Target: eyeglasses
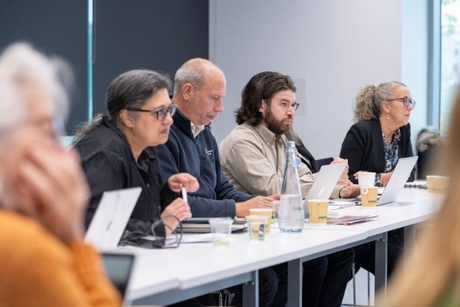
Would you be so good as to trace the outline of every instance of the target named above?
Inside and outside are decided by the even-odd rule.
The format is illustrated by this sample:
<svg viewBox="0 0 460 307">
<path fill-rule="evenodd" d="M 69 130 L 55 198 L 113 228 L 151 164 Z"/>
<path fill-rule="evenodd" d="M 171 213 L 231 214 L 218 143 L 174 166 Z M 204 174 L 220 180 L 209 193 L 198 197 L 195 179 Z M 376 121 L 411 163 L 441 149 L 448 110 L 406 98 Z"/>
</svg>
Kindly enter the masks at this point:
<svg viewBox="0 0 460 307">
<path fill-rule="evenodd" d="M 137 108 L 126 108 L 126 110 L 132 111 L 143 112 L 147 112 L 151 114 L 152 116 L 155 115 L 156 115 L 157 120 L 162 121 L 167 117 L 165 116 L 169 113 L 172 117 L 173 116 L 177 108 L 176 105 L 172 104 L 170 106 L 166 108 L 162 108 L 155 110 L 149 110 Z"/>
<path fill-rule="evenodd" d="M 386 101 L 390 102 L 392 101 L 399 100 L 403 101 L 403 103 L 406 108 L 410 105 L 414 108 L 416 104 L 416 101 L 414 99 L 406 97 L 401 97 L 403 98 L 399 98 L 387 99 Z"/>
<path fill-rule="evenodd" d="M 287 108 L 292 107 L 293 110 L 297 110 L 299 106 L 299 103 L 297 102 L 295 102 L 291 104 L 288 103 L 283 101 L 283 102 L 279 103 L 281 104 L 279 105 L 285 109 L 289 109 Z"/>
</svg>

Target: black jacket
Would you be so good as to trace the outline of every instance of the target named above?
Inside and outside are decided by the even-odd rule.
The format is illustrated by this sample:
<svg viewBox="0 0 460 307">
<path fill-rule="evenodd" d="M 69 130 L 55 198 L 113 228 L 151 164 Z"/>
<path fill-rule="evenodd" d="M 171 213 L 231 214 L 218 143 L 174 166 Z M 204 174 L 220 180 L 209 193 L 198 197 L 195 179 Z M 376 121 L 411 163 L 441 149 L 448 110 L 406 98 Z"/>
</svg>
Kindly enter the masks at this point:
<svg viewBox="0 0 460 307">
<path fill-rule="evenodd" d="M 91 191 L 91 197 L 86 216 L 86 226 L 88 227 L 104 191 L 135 187 L 142 187 L 142 192 L 134 209 L 128 225 L 128 230 L 139 230 L 143 228 L 143 224 L 147 225 L 151 222 L 158 220 L 163 208 L 179 195 L 171 191 L 167 185 L 160 185 L 157 156 L 154 148 L 148 148 L 142 152 L 136 163 L 129 145 L 122 132 L 108 118 L 104 116 L 101 123 L 74 146 L 81 156 L 83 166 Z"/>
<path fill-rule="evenodd" d="M 358 171 L 369 171 L 379 173 L 383 173 L 385 169 L 385 155 L 380 120 L 368 120 L 366 121 L 360 121 L 355 124 L 349 129 L 343 142 L 340 154 L 340 158 L 348 159 L 349 169 L 349 179 L 356 184 L 357 182 L 353 175 Z M 400 127 L 401 137 L 398 143 L 398 154 L 399 158 L 414 156 L 413 155 L 410 132 L 410 123 L 405 126 Z M 414 170 L 409 178 L 409 182 L 414 180 Z"/>
</svg>

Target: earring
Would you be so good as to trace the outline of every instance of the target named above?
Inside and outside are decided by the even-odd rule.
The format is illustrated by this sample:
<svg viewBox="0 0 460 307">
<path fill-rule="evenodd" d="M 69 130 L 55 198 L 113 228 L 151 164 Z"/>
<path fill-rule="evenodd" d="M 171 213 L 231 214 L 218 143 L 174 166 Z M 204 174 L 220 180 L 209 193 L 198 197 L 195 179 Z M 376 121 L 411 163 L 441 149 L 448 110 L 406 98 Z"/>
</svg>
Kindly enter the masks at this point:
<svg viewBox="0 0 460 307">
<path fill-rule="evenodd" d="M 387 112 L 386 119 L 389 120 L 390 118 L 389 112 Z"/>
</svg>

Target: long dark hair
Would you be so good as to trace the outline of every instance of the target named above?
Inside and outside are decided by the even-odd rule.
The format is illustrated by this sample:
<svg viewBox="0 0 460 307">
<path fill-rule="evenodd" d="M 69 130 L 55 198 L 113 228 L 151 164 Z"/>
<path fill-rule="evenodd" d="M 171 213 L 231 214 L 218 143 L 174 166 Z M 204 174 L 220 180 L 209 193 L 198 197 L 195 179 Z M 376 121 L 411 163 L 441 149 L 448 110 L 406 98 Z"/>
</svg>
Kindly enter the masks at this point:
<svg viewBox="0 0 460 307">
<path fill-rule="evenodd" d="M 250 125 L 255 126 L 261 123 L 263 119 L 263 117 L 259 110 L 262 100 L 265 100 L 269 106 L 274 94 L 282 90 L 291 90 L 295 92 L 296 88 L 292 80 L 289 76 L 276 72 L 266 71 L 257 74 L 251 78 L 244 88 L 241 95 L 242 99 L 240 108 L 235 111 L 236 119 L 237 124 L 241 124 L 247 121 Z"/>
</svg>

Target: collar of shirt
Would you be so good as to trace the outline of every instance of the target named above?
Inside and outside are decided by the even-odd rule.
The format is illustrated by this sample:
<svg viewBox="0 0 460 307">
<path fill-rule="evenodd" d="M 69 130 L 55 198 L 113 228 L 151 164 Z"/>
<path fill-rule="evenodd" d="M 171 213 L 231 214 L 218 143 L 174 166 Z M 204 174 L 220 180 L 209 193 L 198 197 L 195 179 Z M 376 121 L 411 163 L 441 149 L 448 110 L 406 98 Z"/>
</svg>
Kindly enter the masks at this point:
<svg viewBox="0 0 460 307">
<path fill-rule="evenodd" d="M 194 138 L 196 138 L 199 134 L 200 132 L 204 130 L 205 126 L 203 125 L 196 125 L 191 122 L 191 130 Z"/>
</svg>

